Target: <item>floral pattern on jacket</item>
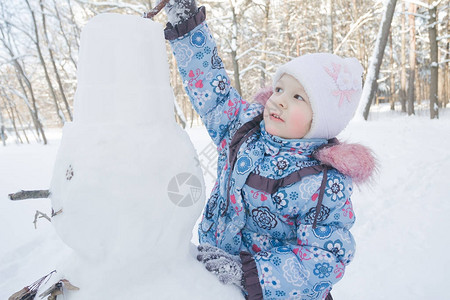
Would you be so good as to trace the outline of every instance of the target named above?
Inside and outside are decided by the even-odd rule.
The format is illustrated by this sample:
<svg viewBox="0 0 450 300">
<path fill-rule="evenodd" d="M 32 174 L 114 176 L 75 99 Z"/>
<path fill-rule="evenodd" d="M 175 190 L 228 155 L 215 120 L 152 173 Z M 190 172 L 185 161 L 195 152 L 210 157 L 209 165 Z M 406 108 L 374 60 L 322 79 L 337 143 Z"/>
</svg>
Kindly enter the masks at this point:
<svg viewBox="0 0 450 300">
<path fill-rule="evenodd" d="M 282 188 L 271 194 L 251 187 L 245 183 L 250 173 L 273 179 L 280 179 L 302 168 L 321 164 L 311 156 L 313 151 L 328 141 L 320 139 L 284 139 L 268 134 L 262 120 L 258 130 L 246 140 L 238 150 L 234 167 L 229 164 L 229 145 L 237 130 L 262 112 L 264 108 L 259 104 L 246 102 L 231 85 L 213 38 L 206 23 L 202 23 L 189 33 L 171 42 L 185 89 L 195 109 L 199 114 L 218 150 L 218 167 L 217 180 L 206 206 L 199 228 L 200 243 L 208 243 L 219 247 L 232 254 L 244 251 L 251 253 L 256 264 L 264 299 L 324 299 L 334 284 L 342 278 L 346 266 L 354 255 L 354 240 L 349 230 L 355 220 L 351 202 L 352 180 L 333 169 L 329 169 L 321 210 L 316 212 L 318 195 L 323 173 L 304 177 L 301 181 Z M 313 228 L 313 222 L 317 213 L 317 226 Z"/>
</svg>

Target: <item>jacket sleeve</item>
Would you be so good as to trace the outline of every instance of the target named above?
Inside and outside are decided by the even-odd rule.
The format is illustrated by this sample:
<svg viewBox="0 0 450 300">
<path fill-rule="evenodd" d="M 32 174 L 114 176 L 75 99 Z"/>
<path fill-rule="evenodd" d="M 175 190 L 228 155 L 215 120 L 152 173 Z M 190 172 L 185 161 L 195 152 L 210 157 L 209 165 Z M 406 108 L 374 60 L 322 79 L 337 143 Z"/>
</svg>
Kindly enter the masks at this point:
<svg viewBox="0 0 450 300">
<path fill-rule="evenodd" d="M 230 84 L 230 80 L 225 70 L 221 59 L 218 54 L 216 43 L 204 19 L 205 10 L 202 6 L 196 15 L 184 23 L 173 27 L 169 24 L 165 31 L 166 36 L 169 40 L 178 65 L 179 72 L 182 78 L 184 87 L 195 109 L 200 116 L 214 142 L 218 145 L 225 137 L 230 138 L 238 127 L 257 113 L 252 113 L 256 105 L 249 105 Z"/>
<path fill-rule="evenodd" d="M 353 257 L 355 249 L 354 240 L 349 230 L 355 219 L 350 198 L 352 191 L 351 179 L 331 169 L 328 175 L 322 208 L 319 213 L 317 227 L 313 228 L 315 209 L 313 205 L 297 218 L 297 243 L 273 248 L 268 252 L 259 252 L 253 256 L 254 262 L 249 262 L 248 256 L 243 262 L 247 266 L 243 267 L 246 282 L 254 282 L 254 275 L 246 271 L 252 263 L 256 263 L 257 272 L 262 295 L 267 298 L 282 299 L 290 298 L 299 299 L 325 299 L 334 284 L 338 282 L 344 275 L 345 267 L 349 264 Z M 250 290 L 255 290 L 254 284 Z M 252 299 L 262 299 L 256 297 Z"/>
</svg>

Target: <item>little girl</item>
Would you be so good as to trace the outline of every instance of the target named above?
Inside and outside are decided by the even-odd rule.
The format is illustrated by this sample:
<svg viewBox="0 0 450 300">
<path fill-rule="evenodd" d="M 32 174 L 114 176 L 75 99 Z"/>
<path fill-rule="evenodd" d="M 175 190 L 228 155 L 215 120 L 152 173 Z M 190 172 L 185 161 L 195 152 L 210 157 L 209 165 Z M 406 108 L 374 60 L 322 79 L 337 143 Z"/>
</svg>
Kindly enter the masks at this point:
<svg viewBox="0 0 450 300">
<path fill-rule="evenodd" d="M 343 58 L 327 53 L 308 54 L 292 60 L 279 68 L 273 79 L 273 89 L 261 92 L 256 103 L 247 103 L 231 86 L 213 38 L 205 22 L 205 7 L 197 8 L 194 0 L 172 0 L 165 8 L 170 20 L 164 33 L 172 46 L 186 91 L 218 149 L 217 181 L 205 208 L 199 228 L 200 245 L 198 259 L 224 283 L 238 285 L 248 299 L 331 299 L 330 291 L 333 285 L 343 277 L 345 268 L 351 261 L 355 251 L 353 237 L 349 231 L 355 220 L 351 201 L 352 181 L 361 182 L 369 177 L 374 167 L 374 160 L 367 149 L 361 146 L 341 144 L 335 138 L 346 126 L 356 110 L 361 93 L 363 68 L 355 58 Z"/>
</svg>

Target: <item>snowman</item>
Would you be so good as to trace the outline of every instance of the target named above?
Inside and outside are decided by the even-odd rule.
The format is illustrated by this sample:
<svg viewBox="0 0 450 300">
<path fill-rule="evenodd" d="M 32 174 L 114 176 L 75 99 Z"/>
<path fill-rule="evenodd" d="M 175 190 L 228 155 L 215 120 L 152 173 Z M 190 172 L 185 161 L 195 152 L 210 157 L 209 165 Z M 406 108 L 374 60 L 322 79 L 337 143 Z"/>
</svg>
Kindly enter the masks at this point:
<svg viewBox="0 0 450 300">
<path fill-rule="evenodd" d="M 53 213 L 52 222 L 59 236 L 74 251 L 58 268 L 58 275 L 69 280 L 81 290 L 65 293 L 65 299 L 239 299 L 243 296 L 237 287 L 223 285 L 196 260 L 196 248 L 191 242 L 193 227 L 204 205 L 205 195 L 203 178 L 196 154 L 187 134 L 177 125 L 173 117 L 174 96 L 169 83 L 169 71 L 162 25 L 139 17 L 115 14 L 103 14 L 95 17 L 83 28 L 78 67 L 78 83 L 74 104 L 74 121 L 65 125 L 50 187 Z"/>
</svg>

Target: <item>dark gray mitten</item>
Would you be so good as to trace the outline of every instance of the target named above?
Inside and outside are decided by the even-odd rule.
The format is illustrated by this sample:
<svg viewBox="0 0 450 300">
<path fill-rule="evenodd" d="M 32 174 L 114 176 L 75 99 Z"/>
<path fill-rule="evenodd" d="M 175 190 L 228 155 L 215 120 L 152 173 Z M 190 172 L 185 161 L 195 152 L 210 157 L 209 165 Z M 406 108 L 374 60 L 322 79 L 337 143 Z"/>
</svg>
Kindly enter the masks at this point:
<svg viewBox="0 0 450 300">
<path fill-rule="evenodd" d="M 219 281 L 225 284 L 234 284 L 244 290 L 244 280 L 241 261 L 239 256 L 232 255 L 216 247 L 209 245 L 205 244 L 198 246 L 199 255 L 198 253 L 197 259 L 202 262 L 203 262 L 207 270 L 213 273 L 218 277 Z"/>
<path fill-rule="evenodd" d="M 188 19 L 197 13 L 197 9 L 196 0 L 171 0 L 165 5 L 165 10 L 168 17 L 168 20 L 173 26 Z"/>
</svg>

